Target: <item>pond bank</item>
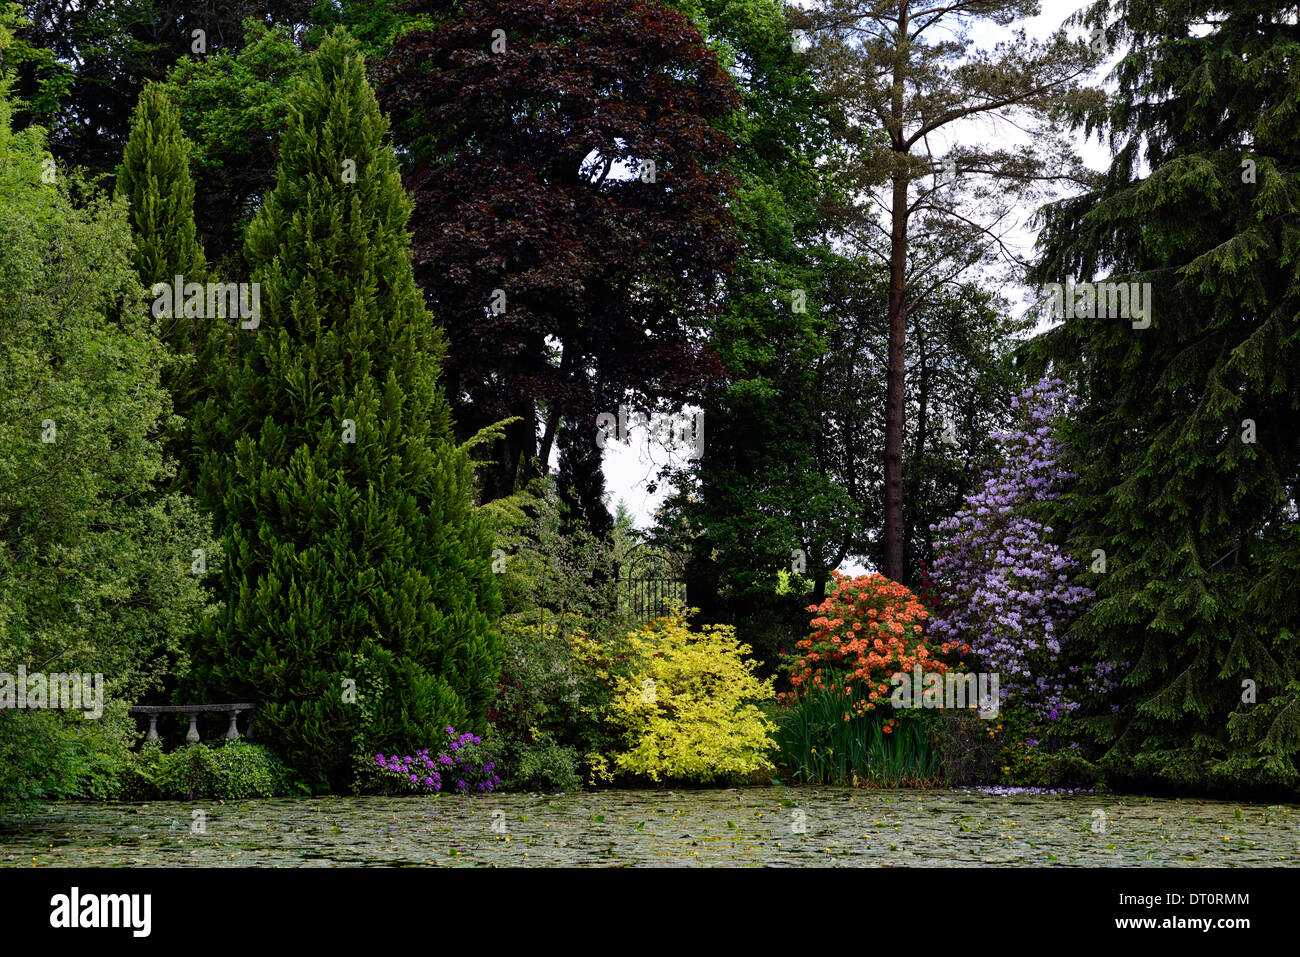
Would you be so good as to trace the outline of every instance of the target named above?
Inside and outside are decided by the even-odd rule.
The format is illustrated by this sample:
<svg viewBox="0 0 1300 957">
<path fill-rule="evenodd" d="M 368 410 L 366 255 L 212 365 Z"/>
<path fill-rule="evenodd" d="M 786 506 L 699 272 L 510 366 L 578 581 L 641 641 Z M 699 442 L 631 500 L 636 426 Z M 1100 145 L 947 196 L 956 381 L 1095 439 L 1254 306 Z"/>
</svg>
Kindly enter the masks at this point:
<svg viewBox="0 0 1300 957">
<path fill-rule="evenodd" d="M 331 797 L 220 802 L 50 805 L 23 822 L 0 825 L 0 866 L 510 866 L 514 865 L 785 866 L 1286 866 L 1300 863 L 1300 806 L 1089 793 L 996 795 L 966 790 L 888 791 L 822 787 L 770 787 L 723 790 L 615 790 L 556 795 L 501 794 L 428 797 Z"/>
</svg>

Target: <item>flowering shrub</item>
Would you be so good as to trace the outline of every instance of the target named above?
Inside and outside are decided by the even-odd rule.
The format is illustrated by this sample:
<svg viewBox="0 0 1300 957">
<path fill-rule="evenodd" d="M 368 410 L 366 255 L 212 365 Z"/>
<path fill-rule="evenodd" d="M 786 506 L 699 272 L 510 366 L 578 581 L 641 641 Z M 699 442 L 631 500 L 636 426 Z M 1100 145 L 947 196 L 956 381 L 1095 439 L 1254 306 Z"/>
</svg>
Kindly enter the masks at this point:
<svg viewBox="0 0 1300 957">
<path fill-rule="evenodd" d="M 446 788 L 461 792 L 491 792 L 501 779 L 494 773 L 496 765 L 492 760 L 483 761 L 477 749 L 482 743 L 482 739 L 471 733 L 457 734 L 454 727 L 445 728 L 447 739 L 443 752 L 434 757 L 429 747 L 404 756 L 376 754 L 375 760 L 384 783 L 399 790 L 436 794 Z"/>
<path fill-rule="evenodd" d="M 877 573 L 851 578 L 835 571 L 833 592 L 819 605 L 808 606 L 817 615 L 811 622 L 812 634 L 797 643 L 798 652 L 789 660 L 791 691 L 781 694 L 780 700 L 792 705 L 814 691 L 844 689 L 849 703 L 843 721 L 876 709 L 877 704 L 887 704 L 892 691 L 890 680 L 898 672 L 911 672 L 918 664 L 924 672 L 946 673 L 950 666 L 937 656 L 970 649 L 961 641 L 944 642 L 935 647 L 923 633 L 923 624 L 930 615 L 908 588 Z M 896 718 L 885 721 L 885 733 L 892 732 Z"/>
<path fill-rule="evenodd" d="M 1094 596 L 1091 590 L 1071 582 L 1078 565 L 1051 540 L 1054 530 L 1037 519 L 1042 504 L 1057 499 L 1073 475 L 1059 467 L 1060 446 L 1052 425 L 1064 410 L 1063 382 L 1045 378 L 1012 401 L 1024 420 L 1018 430 L 993 436 L 1001 448 L 1002 466 L 983 475 L 983 485 L 968 495 L 964 509 L 935 526 L 937 558 L 933 570 L 941 588 L 944 613 L 934 619 L 930 632 L 945 643 L 968 643 L 987 669 L 999 673 L 1001 696 L 1017 695 L 1036 717 L 1052 720 L 1080 706 L 1074 689 L 1078 668 L 1066 666 L 1061 659 L 1062 636 L 1068 624 Z M 1095 666 L 1092 691 L 1104 692 L 1112 686 L 1109 664 Z"/>
<path fill-rule="evenodd" d="M 787 658 L 792 690 L 779 696 L 790 708 L 778 734 L 782 763 L 797 780 L 812 783 L 865 784 L 889 787 L 926 785 L 939 779 L 938 753 L 934 745 L 934 715 L 919 711 L 895 712 L 890 704 L 894 675 L 920 667 L 923 672 L 945 674 L 952 667 L 939 656 L 969 648 L 947 643 L 934 647 L 924 633 L 929 614 L 908 588 L 877 573 L 851 578 L 835 572 L 833 590 L 821 604 L 808 607 L 816 616 L 810 621 L 811 634 L 797 643 L 797 653 Z"/>
<path fill-rule="evenodd" d="M 609 780 L 616 771 L 651 779 L 707 781 L 740 778 L 773 769 L 766 753 L 776 745 L 769 735 L 775 728 L 755 704 L 773 697 L 771 684 L 754 676 L 749 646 L 739 643 L 731 626 L 711 625 L 693 633 L 683 617 L 674 613 L 627 635 L 611 658 L 614 663 L 631 662 L 631 668 L 610 670 L 612 693 L 607 720 L 620 729 L 622 748 L 612 754 L 613 769 L 602 759 L 594 762 L 604 766 L 602 776 Z"/>
</svg>

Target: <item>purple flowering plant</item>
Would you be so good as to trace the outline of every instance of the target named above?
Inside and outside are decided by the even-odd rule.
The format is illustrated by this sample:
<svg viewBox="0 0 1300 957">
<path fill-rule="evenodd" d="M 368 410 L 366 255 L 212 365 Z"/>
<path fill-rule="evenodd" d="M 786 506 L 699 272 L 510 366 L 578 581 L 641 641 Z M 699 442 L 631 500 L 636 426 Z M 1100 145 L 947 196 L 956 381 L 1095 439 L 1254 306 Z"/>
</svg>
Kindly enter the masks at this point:
<svg viewBox="0 0 1300 957">
<path fill-rule="evenodd" d="M 500 783 L 493 757 L 482 750 L 482 738 L 470 732 L 460 733 L 450 726 L 445 729 L 446 738 L 438 752 L 428 747 L 405 755 L 375 753 L 374 760 L 381 788 L 387 791 L 425 793 L 438 793 L 444 790 L 466 793 L 485 793 L 494 790 Z"/>
<path fill-rule="evenodd" d="M 1083 696 L 1104 695 L 1115 687 L 1114 664 L 1097 662 L 1087 666 L 1068 663 L 1064 647 L 1066 629 L 1094 598 L 1093 591 L 1075 581 L 1081 566 L 1056 543 L 1053 528 L 1042 522 L 1043 504 L 1059 499 L 1074 476 L 1059 465 L 1062 449 L 1053 424 L 1069 411 L 1062 380 L 1044 378 L 1012 401 L 1021 421 L 1014 431 L 993 435 L 1001 450 L 1001 465 L 983 474 L 982 484 L 966 496 L 964 508 L 935 526 L 937 558 L 933 570 L 945 610 L 931 622 L 930 634 L 933 640 L 968 643 L 985 671 L 999 673 L 1000 696 L 1017 698 L 1035 721 L 1050 724 L 1080 708 Z"/>
</svg>

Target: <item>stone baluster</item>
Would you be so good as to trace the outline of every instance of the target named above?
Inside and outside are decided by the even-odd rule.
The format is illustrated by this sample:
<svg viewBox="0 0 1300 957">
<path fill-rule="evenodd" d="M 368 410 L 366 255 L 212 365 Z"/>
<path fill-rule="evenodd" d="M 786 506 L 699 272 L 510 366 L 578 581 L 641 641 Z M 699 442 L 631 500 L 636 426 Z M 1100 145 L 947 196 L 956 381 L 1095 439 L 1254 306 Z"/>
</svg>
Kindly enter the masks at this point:
<svg viewBox="0 0 1300 957">
<path fill-rule="evenodd" d="M 195 744 L 200 741 L 200 736 L 197 727 L 197 712 L 188 712 L 189 722 L 189 726 L 186 736 L 187 743 Z"/>
<path fill-rule="evenodd" d="M 157 714 L 149 714 L 149 728 L 145 740 L 147 742 L 155 742 L 159 740 L 159 737 L 156 726 L 157 722 Z"/>
<path fill-rule="evenodd" d="M 233 741 L 238 739 L 240 735 L 237 729 L 237 717 L 241 712 L 238 710 L 233 710 L 230 714 L 230 721 L 226 737 L 227 740 Z"/>
</svg>

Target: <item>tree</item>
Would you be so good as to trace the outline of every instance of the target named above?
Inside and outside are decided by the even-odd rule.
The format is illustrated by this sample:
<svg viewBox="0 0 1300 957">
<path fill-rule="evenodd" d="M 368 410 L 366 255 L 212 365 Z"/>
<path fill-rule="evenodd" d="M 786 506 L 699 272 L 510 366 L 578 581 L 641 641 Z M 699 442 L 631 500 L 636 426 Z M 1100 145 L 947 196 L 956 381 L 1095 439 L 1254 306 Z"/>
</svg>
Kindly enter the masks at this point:
<svg viewBox="0 0 1300 957">
<path fill-rule="evenodd" d="M 407 9 L 427 21 L 398 38 L 392 57 L 377 67 L 379 96 L 409 157 L 407 182 L 416 202 L 414 257 L 418 280 L 448 332 L 449 390 L 463 435 L 506 417 L 515 417 L 485 474 L 486 499 L 510 494 L 521 477 L 546 471 L 553 448 L 561 451 L 563 493 L 588 522 L 608 529 L 594 419 L 625 401 L 647 408 L 661 402 L 681 404 L 715 369 L 701 341 L 719 277 L 731 253 L 725 202 L 729 181 L 719 168 L 730 148 L 718 125 L 735 109 L 735 91 L 698 34 L 681 15 L 648 1 L 568 0 L 447 3 L 420 0 Z"/>
<path fill-rule="evenodd" d="M 1128 47 L 1113 76 L 1117 89 L 1113 105 L 1075 114 L 1078 126 L 1108 133 L 1116 155 L 1098 186 L 1046 210 L 1038 282 L 1111 281 L 1150 284 L 1146 317 L 1095 308 L 1080 308 L 1044 336 L 1035 352 L 1078 386 L 1080 409 L 1066 434 L 1078 483 L 1067 500 L 1072 552 L 1105 558 L 1085 581 L 1097 590 L 1098 601 L 1072 628 L 1072 638 L 1096 648 L 1097 656 L 1130 663 L 1111 714 L 1102 714 L 1092 726 L 1118 775 L 1185 786 L 1258 784 L 1294 788 L 1300 783 L 1300 598 L 1293 584 L 1300 565 L 1300 360 L 1300 290 L 1296 282 L 1300 227 L 1300 145 L 1293 63 L 1298 47 L 1293 5 L 1266 2 L 1165 4 L 1138 1 L 1115 8 L 1095 3 L 1085 21 Z"/>
<path fill-rule="evenodd" d="M 729 371 L 709 434 L 709 455 L 692 465 L 665 515 L 664 531 L 691 544 L 718 597 L 709 607 L 710 620 L 734 621 L 762 659 L 772 662 L 809 603 L 822 601 L 832 572 L 853 557 L 881 565 L 883 548 L 876 522 L 885 498 L 880 456 L 885 429 L 885 384 L 872 372 L 880 367 L 888 345 L 887 278 L 870 258 L 826 255 L 807 292 L 818 336 L 804 343 L 800 354 L 782 355 L 789 342 L 774 332 L 746 350 L 738 338 Z M 909 336 L 916 345 L 908 357 L 905 463 L 912 504 L 905 525 L 910 577 L 933 555 L 931 525 L 960 507 L 963 493 L 993 459 L 992 432 L 1006 424 L 1018 377 L 1010 363 L 1013 344 L 1024 323 L 1010 318 L 1001 302 L 971 283 L 935 292 L 909 314 Z M 782 572 L 791 574 L 790 590 L 777 587 Z"/>
<path fill-rule="evenodd" d="M 876 256 L 888 269 L 889 342 L 884 365 L 887 385 L 884 454 L 883 573 L 893 580 L 905 577 L 904 460 L 908 315 L 933 291 L 957 279 L 966 269 L 999 256 L 1015 263 L 1015 256 L 1002 241 L 1014 203 L 1047 197 L 1043 186 L 1057 181 L 1086 182 L 1088 175 L 1069 144 L 1049 125 L 1059 110 L 1095 97 L 1077 82 L 1096 63 L 1099 52 L 1058 32 L 1045 43 L 1029 41 L 1022 29 L 991 49 L 979 49 L 970 37 L 973 24 L 1002 27 L 1038 12 L 1037 0 L 823 0 L 807 10 L 791 10 L 791 23 L 816 39 L 810 51 L 822 91 L 841 104 L 857 128 L 856 146 L 843 168 L 855 203 L 865 195 L 865 204 L 840 210 L 841 229 L 857 247 Z M 936 157 L 930 141 L 952 134 L 954 125 L 989 117 L 1031 134 L 1026 147 L 954 146 Z"/>
<path fill-rule="evenodd" d="M 491 566 L 492 537 L 471 503 L 472 468 L 467 451 L 451 442 L 451 417 L 437 379 L 446 347 L 413 281 L 406 228 L 412 205 L 402 190 L 395 156 L 385 142 L 387 124 L 369 87 L 355 42 L 340 31 L 323 43 L 290 99 L 276 185 L 249 228 L 247 257 L 261 286 L 262 315 L 258 329 L 235 329 L 237 362 L 201 413 L 205 460 L 200 488 L 219 525 L 228 559 L 222 585 L 227 601 L 202 658 L 202 683 L 216 693 L 261 701 L 258 722 L 291 763 L 316 786 L 343 784 L 358 748 L 371 755 L 436 740 L 444 726 L 482 727 L 499 666 L 494 623 L 500 604 Z"/>
<path fill-rule="evenodd" d="M 251 16 L 268 23 L 304 24 L 314 0 L 225 0 L 218 4 L 197 5 L 190 0 L 77 0 L 23 0 L 27 22 L 20 35 L 27 51 L 44 51 L 20 58 L 15 92 L 28 104 L 18 119 L 48 126 L 52 153 L 67 166 L 82 166 L 92 173 L 112 173 L 121 157 L 128 133 L 130 115 L 146 83 L 161 80 L 184 54 L 201 55 L 237 49 L 243 35 L 242 20 Z"/>
<path fill-rule="evenodd" d="M 838 537 L 843 509 L 820 507 L 826 500 L 840 501 L 834 483 L 815 467 L 812 441 L 821 400 L 815 389 L 815 368 L 825 349 L 826 318 L 822 312 L 818 276 L 831 259 L 822 209 L 835 185 L 817 158 L 835 151 L 841 123 L 834 105 L 815 89 L 805 61 L 792 47 L 780 4 L 766 0 L 742 3 L 707 0 L 682 4 L 730 74 L 741 100 L 724 127 L 737 146 L 725 166 L 737 184 L 728 200 L 738 246 L 708 342 L 720 359 L 723 375 L 704 384 L 698 399 L 708 431 L 704 454 L 684 462 L 669 461 L 661 476 L 678 487 L 661 514 L 657 536 L 666 546 L 690 555 L 686 568 L 688 604 L 700 609 L 703 621 L 734 622 L 764 660 L 774 657 L 776 636 L 801 626 L 803 596 L 776 599 L 772 586 L 777 569 L 790 567 L 797 548 L 812 553 L 814 515 L 835 514 L 830 534 Z M 806 518 L 801 536 L 796 517 Z"/>
<path fill-rule="evenodd" d="M 241 46 L 233 50 L 222 50 L 203 57 L 188 56 L 181 59 L 167 76 L 166 92 L 180 112 L 182 125 L 193 146 L 193 162 L 199 180 L 195 198 L 196 219 L 201 223 L 204 248 L 225 275 L 248 276 L 248 266 L 243 262 L 244 232 L 276 178 L 279 140 L 288 116 L 287 98 L 295 82 L 305 73 L 311 56 L 296 42 L 290 28 L 248 20 Z"/>
<path fill-rule="evenodd" d="M 207 523 L 191 500 L 166 488 L 171 472 L 156 437 L 171 408 L 158 374 L 165 350 L 150 322 L 130 259 L 131 236 L 123 207 L 53 164 L 39 127 L 12 132 L 8 77 L 0 78 L 0 399 L 0 672 L 15 677 L 21 664 L 30 672 L 101 675 L 105 709 L 98 720 L 55 710 L 0 708 L 0 805 L 27 798 L 109 797 L 136 730 L 126 710 L 186 664 L 179 637 L 194 630 L 207 609 L 207 597 L 191 569 L 194 550 L 216 554 Z M 7 47 L 11 10 L 0 10 L 0 63 Z"/>
<path fill-rule="evenodd" d="M 142 92 L 116 182 L 116 196 L 126 201 L 134 243 L 133 266 L 147 289 L 158 283 L 172 284 L 178 274 L 186 282 L 206 282 L 207 268 L 193 217 L 194 186 L 189 169 L 189 148 L 181 133 L 178 115 L 161 86 L 149 83 Z M 203 384 L 202 365 L 196 365 L 195 358 L 210 361 L 206 321 L 175 308 L 160 316 L 160 337 L 171 353 L 161 381 L 170 394 L 175 414 L 188 417 Z M 168 453 L 184 463 L 188 488 L 192 490 L 197 464 L 193 460 L 187 426 L 180 426 L 169 444 Z"/>
</svg>

